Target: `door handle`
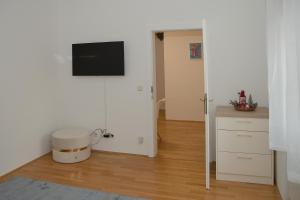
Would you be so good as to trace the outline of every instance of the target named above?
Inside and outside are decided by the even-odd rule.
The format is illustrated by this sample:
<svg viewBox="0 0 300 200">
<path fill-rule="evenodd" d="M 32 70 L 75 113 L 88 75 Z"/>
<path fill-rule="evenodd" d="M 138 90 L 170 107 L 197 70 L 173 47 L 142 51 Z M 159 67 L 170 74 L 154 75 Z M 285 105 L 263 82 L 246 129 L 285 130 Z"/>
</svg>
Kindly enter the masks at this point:
<svg viewBox="0 0 300 200">
<path fill-rule="evenodd" d="M 204 98 L 200 98 L 200 101 L 204 102 L 204 110 L 206 115 L 208 110 L 208 105 L 207 104 L 208 102 L 212 102 L 213 100 L 214 99 L 209 99 L 208 101 L 207 94 L 206 92 L 204 95 Z"/>
</svg>

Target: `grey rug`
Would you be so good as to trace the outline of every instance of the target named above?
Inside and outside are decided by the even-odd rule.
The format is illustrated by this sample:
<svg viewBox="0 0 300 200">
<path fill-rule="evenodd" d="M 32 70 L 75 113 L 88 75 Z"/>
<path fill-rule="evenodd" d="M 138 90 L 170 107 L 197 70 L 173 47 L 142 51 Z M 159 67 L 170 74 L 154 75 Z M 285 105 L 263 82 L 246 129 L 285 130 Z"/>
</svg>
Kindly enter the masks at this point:
<svg viewBox="0 0 300 200">
<path fill-rule="evenodd" d="M 143 199 L 121 196 L 116 194 L 100 192 L 91 190 L 72 187 L 51 183 L 45 181 L 35 180 L 30 179 L 21 177 L 15 177 L 15 178 L 0 184 L 0 200 L 141 200 Z"/>
</svg>

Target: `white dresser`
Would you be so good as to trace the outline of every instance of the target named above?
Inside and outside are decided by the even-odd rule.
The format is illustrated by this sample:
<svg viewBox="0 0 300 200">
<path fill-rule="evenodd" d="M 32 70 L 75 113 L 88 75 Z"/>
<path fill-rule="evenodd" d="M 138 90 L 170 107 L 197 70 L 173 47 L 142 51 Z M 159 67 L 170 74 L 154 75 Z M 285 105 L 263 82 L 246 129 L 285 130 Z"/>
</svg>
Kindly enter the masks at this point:
<svg viewBox="0 0 300 200">
<path fill-rule="evenodd" d="M 262 107 L 253 112 L 243 112 L 235 111 L 231 106 L 219 106 L 216 110 L 216 180 L 224 180 L 244 182 L 265 184 L 269 184 L 273 185 L 274 181 L 274 158 L 273 151 L 269 150 L 268 118 L 268 109 Z"/>
</svg>

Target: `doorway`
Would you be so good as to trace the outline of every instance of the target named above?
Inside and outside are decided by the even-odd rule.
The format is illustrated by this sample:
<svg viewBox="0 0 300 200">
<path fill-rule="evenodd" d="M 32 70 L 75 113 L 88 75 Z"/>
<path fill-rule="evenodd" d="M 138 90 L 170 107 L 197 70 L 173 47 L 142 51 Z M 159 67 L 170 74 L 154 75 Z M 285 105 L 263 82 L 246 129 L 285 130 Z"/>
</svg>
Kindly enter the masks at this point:
<svg viewBox="0 0 300 200">
<path fill-rule="evenodd" d="M 204 122 L 205 113 L 204 112 L 204 102 L 200 100 L 204 98 L 204 66 L 202 50 L 202 30 L 178 30 L 174 31 L 168 31 L 155 33 L 156 77 L 156 98 L 160 111 L 165 111 L 166 120 L 188 121 L 199 122 Z"/>
<path fill-rule="evenodd" d="M 163 159 L 174 159 L 180 161 L 184 160 L 199 166 L 199 170 L 202 175 L 201 178 L 205 182 L 206 178 L 205 173 L 206 169 L 205 146 L 205 105 L 204 101 L 205 97 L 205 84 L 203 42 L 203 34 L 202 29 L 195 29 L 193 30 L 185 30 L 159 31 L 153 32 L 153 39 L 155 75 L 155 92 L 154 97 L 157 128 L 157 138 L 158 156 Z"/>
</svg>

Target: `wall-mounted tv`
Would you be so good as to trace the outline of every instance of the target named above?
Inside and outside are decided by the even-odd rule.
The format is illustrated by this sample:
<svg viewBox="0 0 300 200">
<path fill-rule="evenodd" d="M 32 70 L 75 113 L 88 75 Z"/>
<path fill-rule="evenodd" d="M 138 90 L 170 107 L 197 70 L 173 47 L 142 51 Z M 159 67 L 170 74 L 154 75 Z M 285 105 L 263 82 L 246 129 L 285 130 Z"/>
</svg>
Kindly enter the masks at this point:
<svg viewBox="0 0 300 200">
<path fill-rule="evenodd" d="M 72 60 L 73 64 L 72 71 L 73 76 L 124 76 L 124 41 L 116 41 L 114 42 L 106 42 L 88 43 L 72 44 Z"/>
</svg>

